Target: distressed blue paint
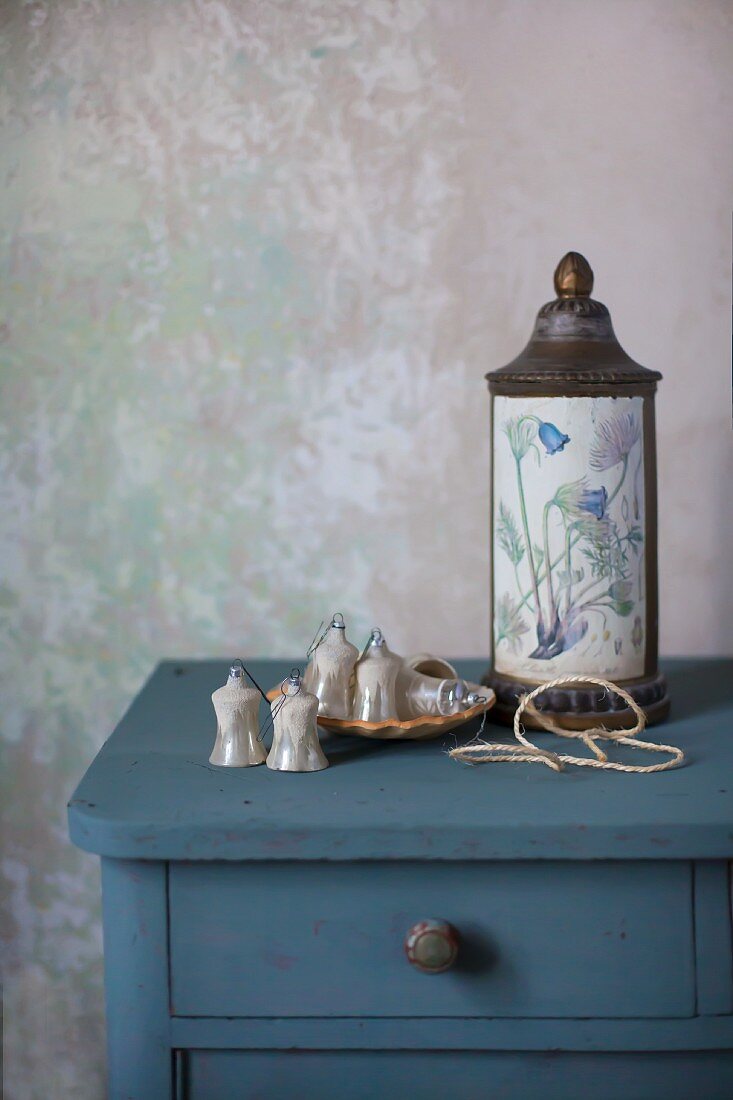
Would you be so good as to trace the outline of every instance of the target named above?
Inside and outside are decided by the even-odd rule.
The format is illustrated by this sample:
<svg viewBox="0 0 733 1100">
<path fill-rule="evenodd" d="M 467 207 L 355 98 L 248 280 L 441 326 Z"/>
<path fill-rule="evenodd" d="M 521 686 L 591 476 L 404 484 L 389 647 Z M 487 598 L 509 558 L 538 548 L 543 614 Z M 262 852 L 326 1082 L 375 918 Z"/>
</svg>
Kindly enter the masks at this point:
<svg viewBox="0 0 733 1100">
<path fill-rule="evenodd" d="M 189 1056 L 187 1100 L 323 1100 L 327 1097 L 361 1100 L 408 1098 L 415 1100 L 486 1100 L 493 1098 L 525 1100 L 615 1100 L 729 1100 L 733 1092 L 733 1056 L 715 1053 L 619 1054 L 598 1055 L 545 1053 L 528 1054 L 459 1052 L 420 1054 L 405 1052 L 379 1052 L 366 1055 L 353 1052 L 196 1052 Z"/>
<path fill-rule="evenodd" d="M 567 773 L 560 776 L 532 767 L 463 768 L 446 760 L 442 744 L 384 744 L 332 738 L 325 743 L 334 767 L 320 774 L 285 776 L 263 768 L 229 772 L 207 765 L 215 728 L 208 695 L 225 675 L 226 661 L 160 665 L 83 780 L 68 810 L 72 839 L 102 856 L 111 1100 L 229 1100 L 392 1096 L 431 1097 L 500 1095 L 510 1100 L 688 1099 L 691 1079 L 697 1100 L 733 1095 L 733 989 L 727 857 L 732 849 L 730 662 L 673 662 L 668 668 L 678 714 L 663 735 L 689 752 L 690 767 L 652 777 Z M 409 925 L 427 916 L 451 919 L 465 938 L 459 968 L 437 976 L 419 975 L 402 958 L 402 939 Z M 275 683 L 290 663 L 254 663 L 257 679 Z M 475 678 L 481 663 L 464 662 L 461 671 Z"/>
<path fill-rule="evenodd" d="M 639 1017 L 692 1016 L 695 1004 L 690 864 L 686 863 L 552 863 L 440 863 L 426 869 L 425 863 L 329 864 L 290 863 L 241 865 L 226 863 L 174 864 L 169 881 L 172 1003 L 175 1015 L 288 1016 Z M 440 975 L 424 975 L 408 964 L 403 951 L 407 930 L 420 919 L 434 916 L 452 922 L 462 940 L 456 967 Z"/>
<path fill-rule="evenodd" d="M 612 1051 L 625 1052 L 733 1049 L 733 1016 L 717 1016 L 708 1018 L 646 1020 L 610 1019 L 417 1018 L 331 1018 L 268 1018 L 174 1017 L 171 1021 L 172 1042 L 177 1047 L 191 1049 L 218 1049 L 387 1050 L 391 1049 L 422 1050 Z"/>
<path fill-rule="evenodd" d="M 700 861 L 694 866 L 695 881 L 695 932 L 698 978 L 698 1013 L 703 1014 L 730 1014 L 733 1010 L 733 948 L 731 936 L 731 911 L 729 897 L 729 865 L 722 861 Z"/>
<path fill-rule="evenodd" d="M 172 1076 L 169 1024 L 166 879 L 167 869 L 165 863 L 103 859 L 102 867 L 109 1100 L 161 1100 L 170 1095 Z"/>
<path fill-rule="evenodd" d="M 168 859 L 450 859 L 658 859 L 727 858 L 733 856 L 733 712 L 731 701 L 733 661 L 711 660 L 667 663 L 676 717 L 659 730 L 660 737 L 685 749 L 690 765 L 675 771 L 643 776 L 570 770 L 559 776 L 540 766 L 502 764 L 471 768 L 445 758 L 453 737 L 426 743 L 389 743 L 331 736 L 323 742 L 333 766 L 320 774 L 287 776 L 261 768 L 226 771 L 207 764 L 216 728 L 209 695 L 225 679 L 227 662 L 165 662 L 157 670 L 93 764 L 71 801 L 69 815 L 72 840 L 86 850 L 117 857 Z M 292 663 L 252 662 L 253 675 L 266 684 L 277 682 Z M 484 662 L 460 662 L 461 672 L 476 677 Z M 505 729 L 491 728 L 491 738 L 508 735 Z"/>
</svg>

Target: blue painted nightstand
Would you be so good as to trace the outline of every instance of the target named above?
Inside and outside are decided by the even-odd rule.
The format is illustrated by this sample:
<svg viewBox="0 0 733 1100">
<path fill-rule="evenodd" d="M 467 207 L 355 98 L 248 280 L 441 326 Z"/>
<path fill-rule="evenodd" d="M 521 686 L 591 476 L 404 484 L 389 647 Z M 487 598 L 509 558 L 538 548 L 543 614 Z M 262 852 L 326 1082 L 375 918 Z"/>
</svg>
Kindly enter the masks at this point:
<svg viewBox="0 0 733 1100">
<path fill-rule="evenodd" d="M 733 854 L 733 662 L 667 662 L 675 718 L 654 733 L 686 750 L 688 767 L 648 776 L 580 771 L 555 774 L 539 766 L 507 764 L 470 768 L 447 759 L 444 742 L 390 743 L 326 736 L 329 770 L 303 775 L 215 768 L 207 764 L 215 729 L 210 693 L 225 679 L 226 662 L 162 663 L 90 768 L 69 805 L 73 843 L 102 856 L 110 1100 L 291 1100 L 502 1097 L 508 1100 L 728 1100 L 733 1094 L 733 965 L 729 860 Z M 456 963 L 443 973 L 423 974 L 406 959 L 403 942 L 410 928 L 426 917 L 450 922 L 460 942 Z M 260 683 L 277 683 L 292 662 L 252 663 Z M 458 666 L 467 677 L 478 678 L 484 663 L 465 661 Z"/>
</svg>

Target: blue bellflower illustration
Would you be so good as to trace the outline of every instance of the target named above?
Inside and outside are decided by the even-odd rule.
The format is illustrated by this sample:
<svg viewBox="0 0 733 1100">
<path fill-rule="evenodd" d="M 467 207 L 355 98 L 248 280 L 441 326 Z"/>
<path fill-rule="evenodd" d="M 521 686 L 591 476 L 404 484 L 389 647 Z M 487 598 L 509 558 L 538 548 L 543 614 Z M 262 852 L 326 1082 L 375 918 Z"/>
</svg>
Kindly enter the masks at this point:
<svg viewBox="0 0 733 1100">
<path fill-rule="evenodd" d="M 578 507 L 596 517 L 600 521 L 604 516 L 608 501 L 608 496 L 606 488 L 602 486 L 600 489 L 586 489 L 582 491 L 578 503 Z"/>
<path fill-rule="evenodd" d="M 566 444 L 570 442 L 569 436 L 561 432 L 554 424 L 547 422 L 541 422 L 539 428 L 538 433 L 540 440 L 544 446 L 547 454 L 551 455 L 563 450 Z"/>
</svg>

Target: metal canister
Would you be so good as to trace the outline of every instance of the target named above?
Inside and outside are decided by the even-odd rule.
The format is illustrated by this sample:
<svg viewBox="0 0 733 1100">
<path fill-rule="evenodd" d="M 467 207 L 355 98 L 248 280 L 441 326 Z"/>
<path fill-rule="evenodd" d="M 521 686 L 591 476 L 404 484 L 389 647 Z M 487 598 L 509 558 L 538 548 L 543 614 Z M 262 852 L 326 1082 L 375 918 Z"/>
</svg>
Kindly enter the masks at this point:
<svg viewBox="0 0 733 1100">
<path fill-rule="evenodd" d="M 644 710 L 650 722 L 662 720 L 670 709 L 665 680 L 658 670 L 657 495 L 654 396 L 660 374 L 635 362 L 618 344 L 607 307 L 592 298 L 593 272 L 584 257 L 572 251 L 562 259 L 555 272 L 556 298 L 540 308 L 533 334 L 525 350 L 505 367 L 487 373 L 491 398 L 492 454 L 492 663 L 484 681 L 497 692 L 496 717 L 510 723 L 520 697 L 533 687 L 563 675 L 591 675 L 623 685 Z M 624 703 L 597 686 L 554 687 L 542 700 L 542 708 L 562 716 L 567 724 L 581 729 L 601 715 L 608 725 L 619 726 L 634 718 Z"/>
</svg>

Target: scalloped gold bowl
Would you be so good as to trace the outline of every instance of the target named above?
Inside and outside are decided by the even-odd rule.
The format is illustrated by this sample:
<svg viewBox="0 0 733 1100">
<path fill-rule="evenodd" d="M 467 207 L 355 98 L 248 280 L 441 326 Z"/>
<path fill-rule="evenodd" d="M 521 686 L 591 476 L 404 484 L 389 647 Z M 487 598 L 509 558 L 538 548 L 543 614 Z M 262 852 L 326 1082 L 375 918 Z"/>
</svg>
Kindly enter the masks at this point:
<svg viewBox="0 0 733 1100">
<path fill-rule="evenodd" d="M 490 709 L 494 704 L 496 698 L 494 692 L 483 686 L 481 690 L 485 697 L 484 701 L 463 711 L 446 716 L 428 715 L 403 721 L 390 719 L 379 722 L 369 722 L 357 719 L 340 719 L 319 715 L 317 720 L 319 725 L 326 729 L 346 735 L 355 735 L 373 739 L 394 740 L 425 740 L 435 738 L 452 730 L 473 718 L 481 716 L 485 709 Z M 281 692 L 279 686 L 267 692 L 267 696 L 270 701 L 275 700 Z"/>
</svg>

